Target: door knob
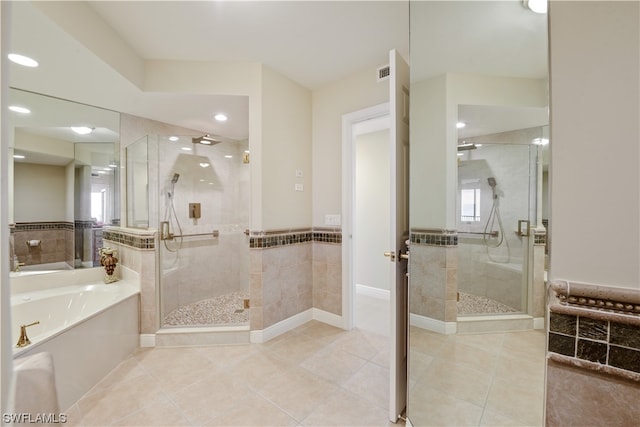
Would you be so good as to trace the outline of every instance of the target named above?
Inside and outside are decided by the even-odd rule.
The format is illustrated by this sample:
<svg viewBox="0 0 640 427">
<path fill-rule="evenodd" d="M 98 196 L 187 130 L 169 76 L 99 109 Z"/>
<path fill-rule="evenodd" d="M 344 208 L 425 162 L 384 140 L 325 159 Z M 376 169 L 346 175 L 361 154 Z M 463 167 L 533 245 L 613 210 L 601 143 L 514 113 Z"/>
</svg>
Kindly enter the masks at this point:
<svg viewBox="0 0 640 427">
<path fill-rule="evenodd" d="M 389 252 L 384 252 L 384 256 L 387 257 L 389 257 L 391 262 L 395 261 L 395 252 L 391 251 Z"/>
<path fill-rule="evenodd" d="M 400 253 L 400 258 L 405 259 L 409 259 L 410 257 L 409 251 L 405 252 L 407 253 Z"/>
</svg>

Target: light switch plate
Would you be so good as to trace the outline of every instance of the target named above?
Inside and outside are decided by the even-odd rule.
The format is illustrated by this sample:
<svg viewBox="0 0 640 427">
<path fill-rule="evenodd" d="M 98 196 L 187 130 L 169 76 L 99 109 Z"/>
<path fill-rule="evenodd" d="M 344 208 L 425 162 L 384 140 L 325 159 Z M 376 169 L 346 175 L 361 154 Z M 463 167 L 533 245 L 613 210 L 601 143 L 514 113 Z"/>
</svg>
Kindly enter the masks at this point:
<svg viewBox="0 0 640 427">
<path fill-rule="evenodd" d="M 326 214 L 325 217 L 325 225 L 336 226 L 340 226 L 341 224 L 341 215 L 339 214 Z"/>
</svg>

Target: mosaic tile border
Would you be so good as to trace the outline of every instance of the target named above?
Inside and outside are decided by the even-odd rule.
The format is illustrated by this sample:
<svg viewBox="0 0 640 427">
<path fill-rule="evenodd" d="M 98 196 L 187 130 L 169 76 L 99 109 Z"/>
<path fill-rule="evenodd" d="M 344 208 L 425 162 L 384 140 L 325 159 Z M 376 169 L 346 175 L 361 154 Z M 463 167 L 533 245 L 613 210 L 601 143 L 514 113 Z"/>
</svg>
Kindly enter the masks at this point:
<svg viewBox="0 0 640 427">
<path fill-rule="evenodd" d="M 311 242 L 317 242 L 337 244 L 342 244 L 342 231 L 338 228 L 310 228 L 306 229 L 275 230 L 263 231 L 251 231 L 249 241 L 249 247 L 252 249 L 262 249 L 285 246 L 302 243 Z"/>
<path fill-rule="evenodd" d="M 533 232 L 534 241 L 533 244 L 536 245 L 546 245 L 547 241 L 547 234 L 545 229 L 539 230 L 541 229 L 534 229 Z"/>
<path fill-rule="evenodd" d="M 89 220 L 74 220 L 74 225 L 76 229 L 89 229 L 93 228 L 95 224 L 93 221 Z"/>
<path fill-rule="evenodd" d="M 412 229 L 410 233 L 410 243 L 412 244 L 433 246 L 450 247 L 454 247 L 458 245 L 458 236 L 457 231 L 444 229 Z"/>
<path fill-rule="evenodd" d="M 17 223 L 10 225 L 10 233 L 26 231 L 51 230 L 67 230 L 74 231 L 74 223 L 65 221 L 57 221 L 53 222 L 23 222 Z"/>
<path fill-rule="evenodd" d="M 549 305 L 549 328 L 548 343 L 549 357 L 557 362 L 621 377 L 640 382 L 640 293 L 634 289 L 618 288 L 559 281 L 551 283 L 550 290 L 554 291 L 558 302 Z"/>
<path fill-rule="evenodd" d="M 131 233 L 121 230 L 109 228 L 103 230 L 103 240 L 111 241 L 117 243 L 137 249 L 146 250 L 155 250 L 155 235 L 150 235 L 146 234 L 144 235 Z"/>
</svg>

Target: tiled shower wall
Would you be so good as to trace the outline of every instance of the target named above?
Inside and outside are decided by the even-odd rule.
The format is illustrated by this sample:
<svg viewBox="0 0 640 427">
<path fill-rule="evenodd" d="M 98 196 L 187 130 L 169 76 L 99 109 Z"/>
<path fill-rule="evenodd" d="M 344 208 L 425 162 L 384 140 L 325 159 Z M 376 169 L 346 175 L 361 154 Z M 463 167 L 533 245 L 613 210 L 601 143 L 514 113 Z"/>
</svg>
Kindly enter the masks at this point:
<svg viewBox="0 0 640 427">
<path fill-rule="evenodd" d="M 553 426 L 614 425 L 626 426 L 637 425 L 640 418 L 640 331 L 640 293 L 635 289 L 616 288 L 572 282 L 553 282 L 551 288 L 549 311 L 549 331 L 547 377 L 546 425 Z"/>
</svg>

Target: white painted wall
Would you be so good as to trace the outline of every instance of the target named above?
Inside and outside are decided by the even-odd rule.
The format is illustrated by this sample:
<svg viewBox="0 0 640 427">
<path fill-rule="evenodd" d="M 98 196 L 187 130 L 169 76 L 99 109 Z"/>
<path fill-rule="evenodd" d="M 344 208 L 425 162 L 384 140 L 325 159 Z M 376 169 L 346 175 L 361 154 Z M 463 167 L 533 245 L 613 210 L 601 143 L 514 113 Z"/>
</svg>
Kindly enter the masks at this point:
<svg viewBox="0 0 640 427">
<path fill-rule="evenodd" d="M 636 2 L 550 2 L 551 132 L 550 278 L 640 289 L 640 178 L 639 171 L 640 149 L 640 130 L 638 124 L 640 113 L 640 3 Z"/>
<path fill-rule="evenodd" d="M 66 199 L 67 187 L 65 166 L 58 166 L 22 163 L 15 163 L 14 168 L 14 213 L 16 222 L 61 221 L 67 219 L 66 206 Z"/>
<path fill-rule="evenodd" d="M 262 200 L 261 216 L 263 230 L 273 230 L 306 227 L 311 227 L 311 206 L 312 194 L 311 179 L 312 175 L 311 156 L 311 92 L 267 67 L 263 67 L 262 80 L 262 143 L 261 164 L 262 170 L 260 175 Z M 302 185 L 303 192 L 295 189 L 295 184 Z M 302 172 L 302 177 L 296 177 L 296 171 Z"/>
<path fill-rule="evenodd" d="M 388 290 L 391 264 L 381 255 L 388 250 L 390 239 L 390 152 L 389 129 L 358 135 L 355 139 L 355 202 L 354 225 L 354 280 L 356 284 Z"/>
<path fill-rule="evenodd" d="M 372 68 L 355 73 L 341 80 L 313 91 L 312 96 L 312 160 L 313 226 L 325 226 L 325 214 L 340 214 L 342 210 L 342 182 L 341 175 L 342 153 L 342 115 L 384 103 L 389 101 L 389 84 L 387 80 L 376 82 L 376 66 Z"/>
<path fill-rule="evenodd" d="M 13 364 L 12 359 L 10 320 L 9 260 L 9 242 L 10 238 L 9 227 L 9 208 L 7 195 L 9 191 L 9 165 L 12 161 L 12 152 L 9 148 L 8 113 L 8 106 L 5 87 L 7 89 L 9 80 L 7 71 L 8 61 L 5 54 L 0 59 L 0 81 L 2 90 L 0 100 L 0 194 L 4 196 L 0 198 L 0 281 L 2 285 L 0 289 L 0 412 L 5 413 L 8 409 L 9 389 L 10 391 Z M 6 52 L 9 46 L 9 30 L 11 21 L 10 16 L 11 2 L 0 2 L 0 37 L 1 51 Z"/>
<path fill-rule="evenodd" d="M 455 229 L 456 225 L 457 137 L 456 124 L 459 104 L 474 105 L 486 105 L 542 107 L 547 105 L 546 79 L 534 79 L 499 77 L 449 73 L 411 84 L 411 192 L 410 215 L 412 228 L 438 228 Z"/>
</svg>

